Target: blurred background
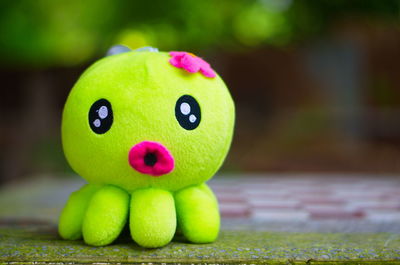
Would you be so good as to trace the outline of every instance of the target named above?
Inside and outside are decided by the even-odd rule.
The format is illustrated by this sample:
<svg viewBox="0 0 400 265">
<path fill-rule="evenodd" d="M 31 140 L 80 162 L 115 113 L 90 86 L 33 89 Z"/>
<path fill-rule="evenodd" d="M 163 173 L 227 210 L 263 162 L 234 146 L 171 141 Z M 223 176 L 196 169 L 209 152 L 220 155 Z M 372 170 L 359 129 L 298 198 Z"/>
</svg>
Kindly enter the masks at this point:
<svg viewBox="0 0 400 265">
<path fill-rule="evenodd" d="M 167 0 L 138 1 L 124 0 L 58 0 L 31 0 L 9 1 L 0 2 L 0 77 L 1 81 L 0 128 L 0 182 L 4 183 L 36 175 L 68 175 L 71 171 L 64 158 L 60 140 L 60 121 L 63 105 L 72 86 L 84 69 L 104 55 L 109 47 L 115 44 L 123 44 L 133 49 L 145 46 L 153 46 L 165 51 L 176 50 L 191 51 L 207 60 L 223 77 L 230 89 L 237 106 L 237 122 L 232 148 L 222 170 L 230 173 L 257 172 L 300 172 L 329 173 L 336 172 L 400 174 L 400 1 L 396 0 L 335 0 L 302 1 L 298 0 Z"/>
</svg>

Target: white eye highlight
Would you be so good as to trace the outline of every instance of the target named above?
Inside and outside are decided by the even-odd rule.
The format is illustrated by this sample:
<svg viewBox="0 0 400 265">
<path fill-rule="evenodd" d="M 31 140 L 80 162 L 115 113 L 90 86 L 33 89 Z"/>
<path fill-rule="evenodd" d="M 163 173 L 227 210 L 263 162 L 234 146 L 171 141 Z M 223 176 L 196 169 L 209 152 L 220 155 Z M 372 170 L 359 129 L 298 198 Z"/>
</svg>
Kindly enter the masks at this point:
<svg viewBox="0 0 400 265">
<path fill-rule="evenodd" d="M 101 106 L 98 112 L 99 117 L 102 119 L 106 118 L 108 115 L 108 108 L 105 106 Z"/>
<path fill-rule="evenodd" d="M 93 125 L 96 127 L 100 127 L 101 123 L 102 122 L 98 119 L 96 119 L 95 121 L 94 119 Z"/>
<path fill-rule="evenodd" d="M 192 123 L 194 123 L 197 119 L 195 115 L 191 114 L 189 117 L 189 121 Z"/>
<path fill-rule="evenodd" d="M 183 102 L 180 106 L 180 110 L 182 114 L 187 115 L 191 112 L 191 108 L 189 104 L 185 102 Z"/>
</svg>

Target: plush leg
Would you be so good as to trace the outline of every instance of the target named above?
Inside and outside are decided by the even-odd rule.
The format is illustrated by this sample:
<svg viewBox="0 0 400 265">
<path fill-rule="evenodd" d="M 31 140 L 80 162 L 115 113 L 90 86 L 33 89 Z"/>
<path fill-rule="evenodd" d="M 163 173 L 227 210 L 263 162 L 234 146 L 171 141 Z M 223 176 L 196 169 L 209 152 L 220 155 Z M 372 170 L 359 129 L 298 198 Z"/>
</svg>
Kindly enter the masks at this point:
<svg viewBox="0 0 400 265">
<path fill-rule="evenodd" d="M 218 206 L 218 201 L 215 195 L 212 190 L 211 190 L 207 184 L 204 183 L 200 185 L 197 186 L 206 193 L 208 194 L 208 195 L 211 199 L 212 200 L 217 204 L 217 208 Z"/>
<path fill-rule="evenodd" d="M 176 214 L 173 196 L 170 192 L 158 189 L 149 188 L 147 189 L 141 189 L 133 192 L 131 196 L 130 219 L 130 230 L 133 240 L 143 247 L 152 248 L 161 247 L 169 243 L 172 239 L 176 230 Z"/>
<path fill-rule="evenodd" d="M 220 218 L 217 200 L 210 189 L 204 184 L 202 185 L 189 187 L 179 191 L 175 195 L 175 201 L 179 226 L 182 230 L 184 236 L 190 241 L 194 243 L 206 243 L 213 242 L 218 236 L 220 224 Z"/>
<path fill-rule="evenodd" d="M 89 245 L 98 246 L 103 246 L 112 243 L 119 235 L 127 221 L 129 206 L 129 194 L 123 190 L 117 187 L 110 185 L 108 185 L 103 187 L 94 194 L 91 200 L 85 215 L 82 228 L 84 241 Z"/>
<path fill-rule="evenodd" d="M 81 188 L 71 194 L 65 206 L 60 215 L 59 222 L 58 230 L 61 237 L 68 240 L 76 240 L 82 238 L 82 225 L 85 213 L 89 203 L 93 195 L 101 186 L 90 184 L 86 184 Z"/>
</svg>

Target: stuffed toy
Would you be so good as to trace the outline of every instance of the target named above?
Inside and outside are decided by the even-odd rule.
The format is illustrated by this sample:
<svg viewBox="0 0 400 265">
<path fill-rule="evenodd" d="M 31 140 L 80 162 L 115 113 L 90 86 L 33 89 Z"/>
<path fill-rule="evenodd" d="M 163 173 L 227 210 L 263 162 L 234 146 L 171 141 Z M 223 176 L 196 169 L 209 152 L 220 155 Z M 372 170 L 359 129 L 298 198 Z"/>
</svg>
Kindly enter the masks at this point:
<svg viewBox="0 0 400 265">
<path fill-rule="evenodd" d="M 198 243 L 213 242 L 218 236 L 220 224 L 218 203 L 211 189 L 205 184 L 218 170 L 226 157 L 232 138 L 234 123 L 234 103 L 224 82 L 204 59 L 187 52 L 162 52 L 150 47 L 137 50 L 123 49 L 96 62 L 83 73 L 70 92 L 64 108 L 62 120 L 62 142 L 65 155 L 73 170 L 87 181 L 86 185 L 71 194 L 61 214 L 59 221 L 59 233 L 63 239 L 74 240 L 82 238 L 88 245 L 103 246 L 112 243 L 119 235 L 125 226 L 129 226 L 131 237 L 140 246 L 150 248 L 162 247 L 170 242 L 178 229 L 189 242 Z"/>
</svg>

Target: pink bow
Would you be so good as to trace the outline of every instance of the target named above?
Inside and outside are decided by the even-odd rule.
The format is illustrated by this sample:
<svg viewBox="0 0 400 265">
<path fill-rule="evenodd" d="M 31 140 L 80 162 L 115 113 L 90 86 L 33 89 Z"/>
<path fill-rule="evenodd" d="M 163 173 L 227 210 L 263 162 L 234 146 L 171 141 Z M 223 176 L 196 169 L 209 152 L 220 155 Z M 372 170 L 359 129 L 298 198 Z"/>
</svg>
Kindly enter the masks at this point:
<svg viewBox="0 0 400 265">
<path fill-rule="evenodd" d="M 211 68 L 209 64 L 201 58 L 196 56 L 193 54 L 185 52 L 183 52 L 173 51 L 168 54 L 173 57 L 169 60 L 170 64 L 178 68 L 182 68 L 191 73 L 195 73 L 199 71 L 206 77 L 211 78 L 217 77 L 215 71 Z"/>
</svg>

